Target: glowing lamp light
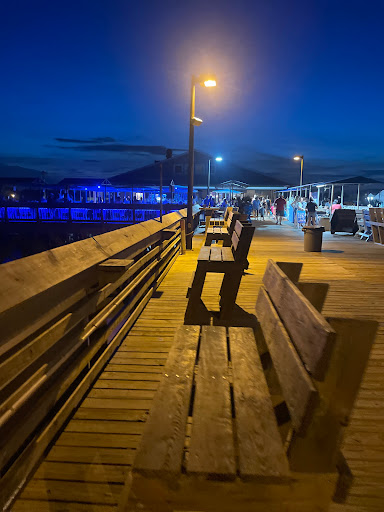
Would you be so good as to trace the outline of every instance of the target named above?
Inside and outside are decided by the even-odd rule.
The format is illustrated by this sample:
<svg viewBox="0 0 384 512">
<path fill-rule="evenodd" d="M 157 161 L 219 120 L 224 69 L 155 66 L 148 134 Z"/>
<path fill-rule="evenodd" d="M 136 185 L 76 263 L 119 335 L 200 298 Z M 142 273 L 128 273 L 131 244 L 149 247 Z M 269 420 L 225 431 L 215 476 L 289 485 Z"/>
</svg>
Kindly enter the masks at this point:
<svg viewBox="0 0 384 512">
<path fill-rule="evenodd" d="M 296 161 L 302 160 L 300 159 L 303 157 L 299 156 L 294 156 L 293 160 L 294 159 Z"/>
<path fill-rule="evenodd" d="M 11 195 L 12 198 L 15 198 L 15 194 L 13 192 Z"/>
<path fill-rule="evenodd" d="M 102 187 L 98 186 L 98 190 L 99 189 Z"/>
<path fill-rule="evenodd" d="M 216 84 L 216 80 L 210 79 L 204 81 L 204 86 L 207 87 L 214 87 L 218 84 Z"/>
<path fill-rule="evenodd" d="M 218 162 L 220 162 L 224 159 L 221 157 L 217 157 L 214 159 Z"/>
</svg>

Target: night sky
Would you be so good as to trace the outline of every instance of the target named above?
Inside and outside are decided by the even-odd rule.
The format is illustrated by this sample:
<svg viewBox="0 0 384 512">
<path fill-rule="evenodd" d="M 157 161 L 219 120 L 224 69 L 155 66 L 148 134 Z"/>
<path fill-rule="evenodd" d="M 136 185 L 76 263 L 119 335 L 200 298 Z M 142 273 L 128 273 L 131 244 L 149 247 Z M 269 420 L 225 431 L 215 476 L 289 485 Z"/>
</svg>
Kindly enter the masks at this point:
<svg viewBox="0 0 384 512">
<path fill-rule="evenodd" d="M 189 89 L 191 75 L 212 71 L 217 75 L 218 87 L 210 89 L 198 87 L 196 113 L 205 123 L 195 130 L 195 147 L 253 170 L 285 178 L 287 183 L 297 181 L 299 165 L 291 160 L 294 154 L 304 154 L 306 176 L 313 179 L 361 174 L 384 177 L 384 28 L 384 1 L 279 1 L 191 1 L 69 0 L 64 1 L 14 0 L 0 2 L 0 174 L 9 175 L 8 165 L 47 171 L 49 180 L 56 181 L 65 176 L 110 176 L 161 159 L 162 146 L 185 150 L 188 146 Z"/>
</svg>

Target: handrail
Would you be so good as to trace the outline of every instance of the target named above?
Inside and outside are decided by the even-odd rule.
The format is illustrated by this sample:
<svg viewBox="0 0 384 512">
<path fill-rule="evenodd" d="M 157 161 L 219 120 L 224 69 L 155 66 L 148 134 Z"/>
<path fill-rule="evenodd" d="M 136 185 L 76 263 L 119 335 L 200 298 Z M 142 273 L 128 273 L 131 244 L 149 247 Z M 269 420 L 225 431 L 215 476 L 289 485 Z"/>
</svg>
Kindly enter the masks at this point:
<svg viewBox="0 0 384 512">
<path fill-rule="evenodd" d="M 120 223 L 129 224 L 144 221 L 158 217 L 160 206 L 159 204 L 147 204 L 135 203 L 131 204 L 107 203 L 100 204 L 94 203 L 60 203 L 52 205 L 45 203 L 34 204 L 28 203 L 22 204 L 17 203 L 13 204 L 0 205 L 0 223 L 4 222 L 10 224 L 22 222 L 25 223 L 71 223 L 75 224 L 82 223 Z M 162 211 L 166 213 L 176 212 L 180 205 L 170 203 L 162 205 Z"/>
<path fill-rule="evenodd" d="M 107 233 L 25 258 L 0 265 L 0 278 L 2 285 L 0 304 L 0 411 L 0 508 L 9 508 L 19 490 L 40 460 L 45 450 L 73 410 L 80 402 L 96 376 L 102 369 L 136 320 L 180 252 L 185 231 L 186 209 L 163 216 L 163 222 L 153 220 Z M 198 214 L 200 208 L 194 207 L 194 216 Z"/>
</svg>

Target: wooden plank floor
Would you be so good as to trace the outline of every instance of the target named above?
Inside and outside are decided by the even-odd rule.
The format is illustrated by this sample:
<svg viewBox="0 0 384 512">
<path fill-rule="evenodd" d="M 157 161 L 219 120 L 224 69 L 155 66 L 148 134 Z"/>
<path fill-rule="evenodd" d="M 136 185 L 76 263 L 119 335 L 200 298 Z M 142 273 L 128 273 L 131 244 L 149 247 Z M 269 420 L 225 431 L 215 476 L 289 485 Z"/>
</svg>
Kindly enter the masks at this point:
<svg viewBox="0 0 384 512">
<path fill-rule="evenodd" d="M 187 301 L 185 297 L 191 274 L 195 270 L 198 250 L 203 240 L 202 236 L 195 236 L 195 250 L 178 257 L 155 297 L 151 299 L 131 331 L 48 454 L 14 506 L 13 511 L 107 511 L 115 509 L 122 489 L 124 480 L 134 456 L 154 394 L 158 385 L 176 327 L 182 323 Z M 322 253 L 303 253 L 302 233 L 288 226 L 277 226 L 267 221 L 258 224 L 249 255 L 250 267 L 242 281 L 237 304 L 252 314 L 267 260 L 304 262 L 301 280 L 328 281 L 331 285 L 324 311 L 328 315 L 350 315 L 376 319 L 382 322 L 345 440 L 344 452 L 356 478 L 347 505 L 332 505 L 331 512 L 370 512 L 384 510 L 384 247 L 361 241 L 349 235 L 332 235 L 326 233 Z M 210 308 L 218 309 L 219 275 L 212 275 L 207 278 L 203 299 Z"/>
</svg>

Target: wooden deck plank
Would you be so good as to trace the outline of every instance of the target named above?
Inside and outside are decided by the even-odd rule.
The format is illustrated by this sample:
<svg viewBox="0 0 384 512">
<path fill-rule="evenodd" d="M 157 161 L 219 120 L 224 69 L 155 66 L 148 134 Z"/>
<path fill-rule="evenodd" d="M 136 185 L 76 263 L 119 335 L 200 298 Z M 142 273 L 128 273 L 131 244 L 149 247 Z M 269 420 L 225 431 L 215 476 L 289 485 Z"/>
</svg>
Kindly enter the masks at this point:
<svg viewBox="0 0 384 512">
<path fill-rule="evenodd" d="M 226 332 L 225 327 L 203 326 L 199 353 L 198 370 L 195 380 L 195 397 L 193 407 L 192 431 L 189 449 L 189 454 L 186 466 L 187 473 L 201 475 L 231 479 L 235 479 L 236 467 L 230 391 L 230 387 L 228 379 L 228 358 Z"/>
<path fill-rule="evenodd" d="M 376 512 L 383 509 L 382 489 L 384 478 L 384 253 L 382 247 L 361 241 L 349 235 L 332 235 L 324 233 L 323 253 L 304 253 L 303 248 L 303 233 L 287 226 L 277 226 L 270 224 L 267 229 L 256 230 L 248 258 L 250 266 L 242 280 L 236 303 L 250 314 L 254 313 L 256 299 L 268 259 L 304 263 L 300 279 L 309 282 L 329 282 L 330 288 L 322 312 L 325 316 L 348 315 L 377 319 L 381 324 L 349 426 L 346 431 L 344 453 L 356 479 L 346 505 L 331 505 L 331 512 Z M 203 242 L 202 236 L 194 238 L 194 250 L 179 256 L 159 288 L 160 295 L 152 298 L 120 348 L 100 376 L 94 389 L 107 389 L 111 380 L 143 383 L 143 388 L 120 385 L 114 389 L 148 389 L 144 383 L 160 381 L 168 351 L 178 325 L 182 324 L 187 301 L 186 294 L 191 274 L 196 268 L 198 249 Z M 93 511 L 98 512 L 112 510 L 116 507 L 119 492 L 122 488 L 121 473 L 112 473 L 111 467 L 128 471 L 127 458 L 122 465 L 113 466 L 106 462 L 111 456 L 110 450 L 120 450 L 109 446 L 89 446 L 80 458 L 91 462 L 52 461 L 49 456 L 39 468 L 52 467 L 44 478 L 41 468 L 26 487 L 33 499 L 22 496 L 12 508 L 17 512 Z M 98 443 L 98 436 L 116 436 L 115 442 L 105 437 L 105 444 L 122 443 L 122 436 L 141 436 L 152 400 L 141 401 L 144 408 L 136 409 L 138 400 L 114 399 L 87 399 L 75 413 L 65 430 L 64 442 L 73 434 L 74 443 L 80 441 L 82 434 L 96 437 L 88 437 L 90 443 Z M 90 478 L 87 495 L 83 493 L 89 503 L 78 502 L 79 490 L 67 479 L 69 473 L 64 470 L 60 487 L 65 490 L 65 501 L 57 501 L 58 494 L 36 493 L 35 481 L 49 488 L 49 480 L 60 481 L 59 466 L 65 466 L 68 471 L 73 467 L 73 479 L 80 484 Z M 207 307 L 218 310 L 221 275 L 207 275 L 202 298 Z M 89 490 L 95 491 L 97 497 L 110 483 L 115 484 L 110 503 L 97 504 L 89 495 Z M 80 447 L 76 446 L 59 457 L 69 459 Z M 52 451 L 58 457 L 56 449 L 71 448 L 58 444 Z M 134 449 L 121 449 L 122 453 L 129 450 L 133 455 Z M 97 400 L 97 408 L 94 403 L 88 400 Z"/>
<path fill-rule="evenodd" d="M 230 351 L 232 364 L 236 427 L 240 476 L 244 479 L 262 478 L 265 482 L 282 480 L 289 475 L 289 465 L 284 450 L 273 409 L 272 403 L 255 342 L 254 334 L 252 329 L 229 327 L 229 333 Z"/>
</svg>

